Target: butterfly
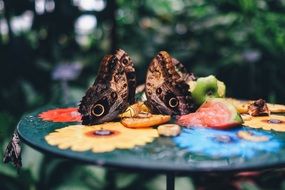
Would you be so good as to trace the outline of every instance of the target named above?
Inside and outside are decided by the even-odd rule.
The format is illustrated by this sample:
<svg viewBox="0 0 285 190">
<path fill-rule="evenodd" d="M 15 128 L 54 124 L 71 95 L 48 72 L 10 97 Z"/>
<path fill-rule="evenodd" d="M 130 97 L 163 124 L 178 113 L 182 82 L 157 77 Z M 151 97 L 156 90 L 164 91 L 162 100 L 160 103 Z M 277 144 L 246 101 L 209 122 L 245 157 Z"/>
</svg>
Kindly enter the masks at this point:
<svg viewBox="0 0 285 190">
<path fill-rule="evenodd" d="M 3 161 L 4 163 L 13 162 L 13 164 L 17 167 L 15 168 L 20 168 L 22 166 L 21 157 L 21 145 L 20 139 L 17 132 L 15 131 L 13 134 L 13 136 L 6 149 L 4 154 Z"/>
<path fill-rule="evenodd" d="M 185 67 L 177 60 L 173 58 L 165 51 L 160 51 L 151 62 L 148 68 L 146 78 L 145 87 L 146 99 L 147 97 L 146 103 L 153 113 L 165 114 L 172 115 L 183 115 L 188 113 L 194 111 L 194 104 L 191 95 L 189 91 L 189 86 L 187 83 L 188 80 L 194 80 L 194 77 L 186 71 Z"/>
<path fill-rule="evenodd" d="M 112 55 L 108 55 L 104 57 L 100 64 L 99 70 L 96 79 L 94 83 L 87 91 L 85 95 L 82 99 L 78 110 L 82 116 L 82 124 L 87 125 L 98 124 L 113 120 L 131 104 L 135 102 L 135 93 L 136 79 L 134 66 L 132 61 L 128 55 L 124 50 L 119 49 Z"/>
</svg>

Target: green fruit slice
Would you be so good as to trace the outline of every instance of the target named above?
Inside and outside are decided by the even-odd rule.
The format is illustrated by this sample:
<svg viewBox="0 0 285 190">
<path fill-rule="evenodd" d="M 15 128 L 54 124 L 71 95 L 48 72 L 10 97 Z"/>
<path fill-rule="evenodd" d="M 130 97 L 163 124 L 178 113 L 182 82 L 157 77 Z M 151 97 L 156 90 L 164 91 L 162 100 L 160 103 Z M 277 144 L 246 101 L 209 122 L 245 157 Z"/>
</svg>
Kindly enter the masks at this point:
<svg viewBox="0 0 285 190">
<path fill-rule="evenodd" d="M 219 97 L 218 90 L 218 85 L 216 77 L 212 75 L 209 75 L 211 76 L 198 78 L 198 79 L 196 82 L 195 87 L 192 92 L 192 96 L 197 105 L 201 105 L 206 99 L 211 98 Z M 190 85 L 190 91 L 191 89 L 191 83 Z"/>
<path fill-rule="evenodd" d="M 201 77 L 196 81 L 189 81 L 188 83 L 190 87 L 189 89 L 192 94 L 193 99 L 195 103 L 199 106 L 200 105 L 206 100 L 209 98 L 221 98 L 225 97 L 226 91 L 226 86 L 224 83 L 224 82 L 217 80 L 216 76 L 210 75 L 206 77 Z"/>
<path fill-rule="evenodd" d="M 218 88 L 218 92 L 217 90 L 219 98 L 224 98 L 226 93 L 226 87 L 224 83 L 224 82 L 218 80 L 217 82 Z"/>
<path fill-rule="evenodd" d="M 206 101 L 202 104 L 202 105 L 195 113 L 191 113 L 187 115 L 184 115 L 178 118 L 177 123 L 177 124 L 188 127 L 193 126 L 201 126 L 220 129 L 225 129 L 233 127 L 239 125 L 243 123 L 243 121 L 240 115 L 237 111 L 235 107 L 221 98 L 213 98 Z"/>
</svg>

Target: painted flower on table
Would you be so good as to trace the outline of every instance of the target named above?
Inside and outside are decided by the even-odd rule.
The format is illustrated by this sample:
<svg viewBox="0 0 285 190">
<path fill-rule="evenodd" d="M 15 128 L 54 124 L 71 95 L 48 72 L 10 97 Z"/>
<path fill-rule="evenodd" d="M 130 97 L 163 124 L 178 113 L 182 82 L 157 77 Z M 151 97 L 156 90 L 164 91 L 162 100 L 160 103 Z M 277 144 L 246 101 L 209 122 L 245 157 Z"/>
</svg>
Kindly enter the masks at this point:
<svg viewBox="0 0 285 190">
<path fill-rule="evenodd" d="M 80 122 L 81 120 L 81 114 L 76 110 L 78 109 L 74 107 L 70 107 L 68 108 L 59 108 L 53 109 L 43 112 L 39 114 L 39 118 L 40 118 L 45 121 L 60 122 Z"/>
<path fill-rule="evenodd" d="M 208 128 L 198 127 L 194 127 L 192 128 L 184 128 L 180 136 L 173 138 L 173 140 L 180 148 L 184 148 L 188 150 L 193 153 L 206 156 L 217 157 L 227 157 L 242 156 L 247 158 L 252 157 L 259 153 L 264 152 L 269 152 L 271 153 L 278 152 L 282 145 L 280 140 L 272 135 L 271 133 L 264 131 L 260 131 L 251 129 L 243 128 L 237 128 L 229 130 L 217 130 Z"/>
<path fill-rule="evenodd" d="M 245 120 L 243 125 L 253 128 L 260 128 L 266 130 L 272 130 L 280 132 L 285 132 L 285 116 L 283 115 L 279 115 L 271 114 L 270 116 L 266 116 L 250 117 L 249 119 Z"/>
<path fill-rule="evenodd" d="M 57 146 L 60 149 L 66 149 L 70 148 L 72 151 L 76 151 L 81 152 L 90 150 L 95 153 L 108 152 L 112 151 L 116 149 L 130 149 L 136 146 L 143 145 L 152 142 L 155 138 L 159 136 L 156 129 L 149 128 L 143 129 L 132 129 L 124 127 L 120 122 L 111 122 L 102 124 L 90 126 L 78 125 L 73 125 L 69 126 L 59 129 L 57 129 L 46 136 L 45 139 L 49 145 Z"/>
</svg>

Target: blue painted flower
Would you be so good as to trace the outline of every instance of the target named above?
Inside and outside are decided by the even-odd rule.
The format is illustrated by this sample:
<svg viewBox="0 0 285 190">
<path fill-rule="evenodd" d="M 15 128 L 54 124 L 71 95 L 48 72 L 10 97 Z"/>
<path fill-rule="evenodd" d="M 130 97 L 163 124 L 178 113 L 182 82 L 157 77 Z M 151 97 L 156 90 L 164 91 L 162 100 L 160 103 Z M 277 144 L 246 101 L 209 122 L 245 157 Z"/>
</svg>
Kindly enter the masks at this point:
<svg viewBox="0 0 285 190">
<path fill-rule="evenodd" d="M 217 130 L 208 128 L 198 127 L 194 127 L 192 128 L 184 128 L 181 134 L 177 137 L 173 138 L 174 141 L 179 147 L 187 149 L 191 152 L 202 155 L 216 157 L 231 157 L 235 156 L 252 157 L 258 153 L 263 152 L 277 152 L 281 147 L 281 141 L 275 137 L 269 132 L 254 130 L 256 129 L 241 128 L 237 128 L 229 130 Z M 258 142 L 245 138 L 241 138 L 237 135 L 241 132 L 245 132 L 251 136 L 249 137 L 260 138 L 264 140 Z"/>
</svg>

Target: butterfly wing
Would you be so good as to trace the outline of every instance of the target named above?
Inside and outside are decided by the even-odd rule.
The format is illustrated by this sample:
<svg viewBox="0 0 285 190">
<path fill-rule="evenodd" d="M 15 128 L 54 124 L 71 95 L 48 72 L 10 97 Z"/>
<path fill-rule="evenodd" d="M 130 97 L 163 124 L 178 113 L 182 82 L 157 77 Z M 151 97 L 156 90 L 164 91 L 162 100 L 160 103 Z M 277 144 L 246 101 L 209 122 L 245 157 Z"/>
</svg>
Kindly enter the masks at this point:
<svg viewBox="0 0 285 190">
<path fill-rule="evenodd" d="M 114 55 L 118 58 L 118 59 L 123 66 L 125 70 L 127 76 L 128 84 L 128 92 L 129 90 L 128 99 L 129 103 L 131 104 L 135 103 L 135 99 L 136 81 L 136 77 L 135 70 L 133 62 L 129 56 L 124 50 L 120 49 L 119 49 L 117 50 L 116 51 Z"/>
<path fill-rule="evenodd" d="M 125 110 L 129 104 L 128 101 L 128 82 L 127 78 L 126 73 L 123 66 L 117 58 L 113 55 L 109 55 L 104 57 L 100 65 L 97 77 L 93 85 L 88 89 L 79 106 L 79 111 L 82 115 L 82 124 L 87 125 L 97 124 L 113 120 L 117 117 L 117 115 Z"/>
<path fill-rule="evenodd" d="M 175 67 L 175 69 L 180 76 L 182 80 L 183 80 L 188 84 L 189 81 L 195 81 L 196 79 L 196 78 L 193 73 L 189 73 L 185 67 L 181 62 L 174 58 L 172 58 L 172 62 Z"/>
<path fill-rule="evenodd" d="M 21 149 L 20 140 L 18 135 L 16 131 L 13 134 L 13 136 L 8 145 L 6 149 L 4 154 L 3 161 L 5 163 L 13 162 L 14 165 L 18 168 L 20 168 L 22 166 L 21 157 Z"/>
<path fill-rule="evenodd" d="M 171 115 L 183 115 L 193 111 L 194 105 L 189 90 L 189 86 L 181 76 L 176 70 L 171 56 L 165 51 L 161 51 L 152 61 L 149 65 L 146 77 L 146 81 L 145 85 L 147 101 L 146 103 L 154 113 L 166 114 Z"/>
</svg>

